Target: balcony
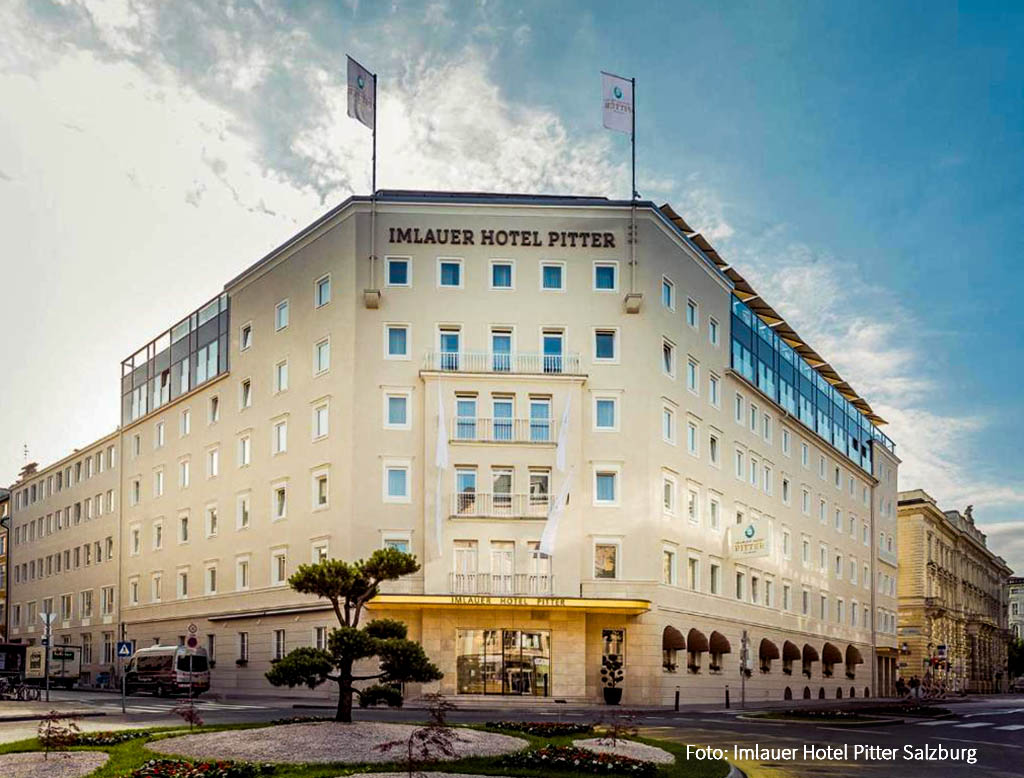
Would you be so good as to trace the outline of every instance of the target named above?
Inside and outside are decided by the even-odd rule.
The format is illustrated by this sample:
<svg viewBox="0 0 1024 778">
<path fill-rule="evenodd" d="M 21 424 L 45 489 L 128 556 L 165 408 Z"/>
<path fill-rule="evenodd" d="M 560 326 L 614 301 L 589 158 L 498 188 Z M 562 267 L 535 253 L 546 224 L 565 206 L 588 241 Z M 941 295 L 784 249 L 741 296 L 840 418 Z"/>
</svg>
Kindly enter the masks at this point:
<svg viewBox="0 0 1024 778">
<path fill-rule="evenodd" d="M 469 417 L 457 417 L 450 423 L 450 434 L 452 442 L 521 443 L 554 443 L 556 439 L 556 425 L 553 419 L 524 419 Z"/>
<path fill-rule="evenodd" d="M 547 517 L 549 500 L 547 494 L 527 494 L 468 492 L 458 492 L 451 495 L 451 518 L 529 518 L 542 519 Z"/>
<path fill-rule="evenodd" d="M 581 375 L 580 355 L 576 353 L 556 354 L 501 353 L 483 352 L 452 352 L 431 350 L 425 354 L 423 369 L 433 371 L 476 373 L 544 375 L 556 375 L 560 374 Z"/>
<path fill-rule="evenodd" d="M 512 596 L 525 595 L 550 595 L 553 590 L 553 577 L 549 574 L 518 573 L 512 574 L 470 573 L 449 573 L 449 590 L 451 594 Z"/>
</svg>

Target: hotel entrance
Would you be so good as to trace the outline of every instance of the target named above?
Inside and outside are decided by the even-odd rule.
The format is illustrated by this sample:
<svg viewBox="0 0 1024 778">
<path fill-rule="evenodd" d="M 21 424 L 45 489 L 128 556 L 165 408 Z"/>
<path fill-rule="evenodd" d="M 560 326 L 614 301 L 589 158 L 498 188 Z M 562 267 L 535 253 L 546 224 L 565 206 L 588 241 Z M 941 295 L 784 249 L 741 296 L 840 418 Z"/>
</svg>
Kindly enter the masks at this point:
<svg viewBox="0 0 1024 778">
<path fill-rule="evenodd" d="M 458 629 L 456 643 L 457 691 L 461 694 L 483 694 L 529 696 L 549 696 L 551 692 L 550 659 L 550 630 Z"/>
</svg>

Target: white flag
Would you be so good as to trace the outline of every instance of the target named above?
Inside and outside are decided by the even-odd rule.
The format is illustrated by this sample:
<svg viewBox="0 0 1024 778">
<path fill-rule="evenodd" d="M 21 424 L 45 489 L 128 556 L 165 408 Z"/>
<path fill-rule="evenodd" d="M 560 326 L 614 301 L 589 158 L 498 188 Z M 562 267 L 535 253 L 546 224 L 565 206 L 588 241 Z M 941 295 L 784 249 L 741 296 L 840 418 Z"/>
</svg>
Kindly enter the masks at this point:
<svg viewBox="0 0 1024 778">
<path fill-rule="evenodd" d="M 558 438 L 556 452 L 556 466 L 559 472 L 566 472 L 566 454 L 571 400 L 571 396 L 568 396 L 566 402 L 561 421 Z"/>
<path fill-rule="evenodd" d="M 438 425 L 435 455 L 435 465 L 437 470 L 436 487 L 435 520 L 435 531 L 437 547 L 439 556 L 442 552 L 443 536 L 443 520 L 442 516 L 443 500 L 442 490 L 443 480 L 443 473 L 449 466 L 448 440 L 445 417 L 444 404 L 440 383 L 438 383 Z"/>
<path fill-rule="evenodd" d="M 552 555 L 560 520 L 565 511 L 573 479 L 574 469 L 570 469 L 563 481 L 559 493 L 549 507 L 548 515 L 544 530 L 541 537 L 538 549 L 540 553 L 550 556 Z"/>
<path fill-rule="evenodd" d="M 367 70 L 352 58 L 348 56 L 347 61 L 348 106 L 348 116 L 356 119 L 372 130 L 375 126 L 375 110 L 376 106 L 375 91 L 375 77 Z"/>
<path fill-rule="evenodd" d="M 633 134 L 633 119 L 634 103 L 633 84 L 631 80 L 619 77 L 602 71 L 603 115 L 603 126 L 608 129 L 629 134 Z"/>
</svg>

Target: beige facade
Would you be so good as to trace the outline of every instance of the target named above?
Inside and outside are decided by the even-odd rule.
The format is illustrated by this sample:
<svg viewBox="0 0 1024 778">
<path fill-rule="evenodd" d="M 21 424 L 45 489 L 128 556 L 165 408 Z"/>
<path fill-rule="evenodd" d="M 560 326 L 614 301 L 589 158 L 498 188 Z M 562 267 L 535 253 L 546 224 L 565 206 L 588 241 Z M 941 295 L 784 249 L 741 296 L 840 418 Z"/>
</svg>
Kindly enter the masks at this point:
<svg viewBox="0 0 1024 778">
<path fill-rule="evenodd" d="M 7 563 L 8 527 L 10 516 L 10 490 L 0 487 L 0 640 L 7 641 L 7 594 L 8 584 L 7 579 L 8 567 Z"/>
<path fill-rule="evenodd" d="M 901 662 L 904 678 L 917 677 L 951 691 L 988 692 L 1005 690 L 1008 637 L 1006 585 L 1011 572 L 1003 560 L 987 548 L 985 535 L 975 527 L 970 506 L 965 512 L 941 510 L 931 496 L 919 489 L 899 493 L 900 573 L 899 577 Z"/>
<path fill-rule="evenodd" d="M 376 205 L 376 263 L 370 264 L 370 205 L 364 197 L 348 201 L 230 282 L 210 312 L 173 328 L 170 349 L 214 320 L 229 321 L 222 347 L 197 385 L 153 399 L 177 374 L 161 360 L 163 338 L 124 371 L 150 380 L 148 405 L 125 378 L 125 423 L 109 441 L 123 454 L 109 477 L 120 499 L 118 571 L 106 562 L 14 587 L 20 607 L 54 593 L 117 583 L 117 623 L 140 645 L 182 641 L 191 623 L 215 658 L 214 689 L 253 693 L 271 691 L 262 676 L 274 655 L 323 640 L 332 617 L 321 605 L 288 591 L 286 580 L 299 564 L 322 557 L 358 558 L 385 544 L 410 549 L 424 564 L 418 576 L 397 583 L 373 603 L 374 612 L 401 617 L 446 674 L 437 687 L 449 694 L 520 693 L 567 699 L 599 699 L 602 653 L 624 655 L 626 702 L 670 703 L 678 686 L 686 699 L 716 701 L 740 688 L 743 633 L 751 647 L 746 692 L 750 699 L 890 693 L 896 646 L 896 458 L 876 436 L 868 469 L 851 459 L 764 392 L 762 380 L 731 365 L 732 310 L 750 287 L 723 270 L 708 242 L 682 228 L 671 209 L 638 206 L 636 262 L 631 265 L 630 205 L 600 200 L 389 193 Z M 67 538 L 84 545 L 112 532 L 94 520 L 14 546 L 15 563 L 48 555 Z M 563 435 L 572 487 L 550 559 L 537 551 L 550 502 L 567 476 L 556 465 L 557 442 Z M 15 510 L 15 528 L 85 499 L 89 480 Z M 821 359 L 811 359 L 813 381 L 856 395 Z M 439 402 L 443 404 L 448 468 L 437 468 Z M 747 527 L 764 549 L 747 557 L 736 550 Z M 16 496 L 65 467 L 61 462 L 13 488 Z M 784 342 L 814 355 L 786 325 Z M 761 330 L 780 323 L 759 311 Z"/>
</svg>

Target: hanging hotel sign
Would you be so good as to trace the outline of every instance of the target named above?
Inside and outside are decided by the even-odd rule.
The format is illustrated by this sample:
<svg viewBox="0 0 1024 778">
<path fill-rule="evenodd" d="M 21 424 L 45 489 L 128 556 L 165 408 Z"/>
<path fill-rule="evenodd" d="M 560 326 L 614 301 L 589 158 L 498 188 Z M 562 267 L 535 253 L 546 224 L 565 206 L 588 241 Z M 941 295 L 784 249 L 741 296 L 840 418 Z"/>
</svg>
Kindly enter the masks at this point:
<svg viewBox="0 0 1024 778">
<path fill-rule="evenodd" d="M 550 231 L 506 229 L 425 228 L 414 227 L 389 227 L 388 242 L 394 245 L 432 245 L 581 248 L 616 248 L 615 234 L 611 232 L 585 231 Z"/>
<path fill-rule="evenodd" d="M 731 546 L 732 552 L 732 557 L 747 558 L 752 558 L 768 556 L 770 552 L 770 540 L 768 522 L 760 518 L 747 518 L 741 523 L 732 528 Z"/>
</svg>

